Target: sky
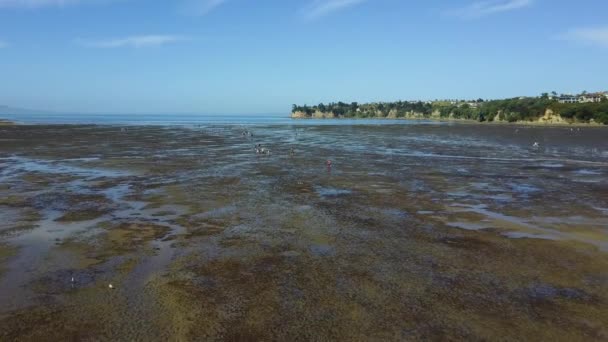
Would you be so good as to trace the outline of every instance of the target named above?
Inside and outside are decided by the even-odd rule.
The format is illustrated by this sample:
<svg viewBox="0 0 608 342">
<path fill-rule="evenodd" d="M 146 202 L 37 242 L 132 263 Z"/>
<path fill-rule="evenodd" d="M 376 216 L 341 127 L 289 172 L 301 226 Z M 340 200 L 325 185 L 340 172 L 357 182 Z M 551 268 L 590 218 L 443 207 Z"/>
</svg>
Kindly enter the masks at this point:
<svg viewBox="0 0 608 342">
<path fill-rule="evenodd" d="M 313 104 L 336 101 L 356 102 L 457 98 L 503 98 L 553 92 L 608 91 L 608 1 L 604 0 L 391 0 L 0 0 L 0 105 L 74 113 L 149 113 L 262 114 L 289 113 L 292 104 Z"/>
</svg>

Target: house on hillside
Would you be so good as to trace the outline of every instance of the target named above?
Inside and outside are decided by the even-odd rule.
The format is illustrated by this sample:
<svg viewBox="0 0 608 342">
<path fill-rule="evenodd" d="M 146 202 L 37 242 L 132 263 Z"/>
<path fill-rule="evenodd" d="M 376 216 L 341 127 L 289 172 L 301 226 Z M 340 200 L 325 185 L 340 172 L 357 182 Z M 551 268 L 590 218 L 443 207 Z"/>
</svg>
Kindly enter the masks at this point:
<svg viewBox="0 0 608 342">
<path fill-rule="evenodd" d="M 568 95 L 562 94 L 558 99 L 559 103 L 578 103 L 580 102 L 580 98 L 577 96 L 572 95 Z"/>
<path fill-rule="evenodd" d="M 604 97 L 605 99 L 605 94 L 597 92 L 599 93 L 596 93 L 584 94 L 579 97 L 579 102 L 582 103 L 592 103 L 601 102 Z"/>
</svg>

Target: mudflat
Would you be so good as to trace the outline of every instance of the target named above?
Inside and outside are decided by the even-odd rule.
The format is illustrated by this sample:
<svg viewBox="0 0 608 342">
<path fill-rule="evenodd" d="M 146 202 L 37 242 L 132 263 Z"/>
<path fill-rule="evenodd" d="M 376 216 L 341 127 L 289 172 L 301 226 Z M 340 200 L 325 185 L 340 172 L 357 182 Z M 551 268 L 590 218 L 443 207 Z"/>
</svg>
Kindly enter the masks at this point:
<svg viewBox="0 0 608 342">
<path fill-rule="evenodd" d="M 11 126 L 0 127 L 0 340 L 346 340 L 562 340 L 608 340 L 608 130 L 600 128 L 538 127 L 420 123 L 411 125 L 129 126 Z M 271 153 L 255 153 L 257 143 Z"/>
</svg>

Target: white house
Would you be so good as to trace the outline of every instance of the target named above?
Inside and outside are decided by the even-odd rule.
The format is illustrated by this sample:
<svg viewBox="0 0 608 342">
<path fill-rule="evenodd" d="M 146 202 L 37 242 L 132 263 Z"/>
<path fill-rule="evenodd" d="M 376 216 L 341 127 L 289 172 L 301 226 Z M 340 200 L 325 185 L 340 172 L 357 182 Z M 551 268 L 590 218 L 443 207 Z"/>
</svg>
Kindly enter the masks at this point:
<svg viewBox="0 0 608 342">
<path fill-rule="evenodd" d="M 567 95 L 562 94 L 558 99 L 559 103 L 579 103 L 580 101 L 579 96 Z"/>
<path fill-rule="evenodd" d="M 584 94 L 579 97 L 579 102 L 584 103 L 592 103 L 601 102 L 604 97 L 605 99 L 605 94 L 599 93 L 592 93 L 590 94 Z"/>
</svg>

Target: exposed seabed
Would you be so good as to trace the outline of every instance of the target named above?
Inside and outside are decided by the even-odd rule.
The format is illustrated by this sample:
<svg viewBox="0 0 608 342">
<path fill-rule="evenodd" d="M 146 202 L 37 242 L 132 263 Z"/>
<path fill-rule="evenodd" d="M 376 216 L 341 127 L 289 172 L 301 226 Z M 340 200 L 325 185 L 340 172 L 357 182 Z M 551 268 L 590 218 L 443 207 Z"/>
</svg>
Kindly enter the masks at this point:
<svg viewBox="0 0 608 342">
<path fill-rule="evenodd" d="M 414 124 L 410 125 L 188 126 L 13 126 L 0 128 L 0 340 L 366 340 L 448 339 L 608 340 L 608 142 L 605 130 L 534 127 Z M 268 154 L 255 153 L 256 143 L 272 151 Z"/>
</svg>

